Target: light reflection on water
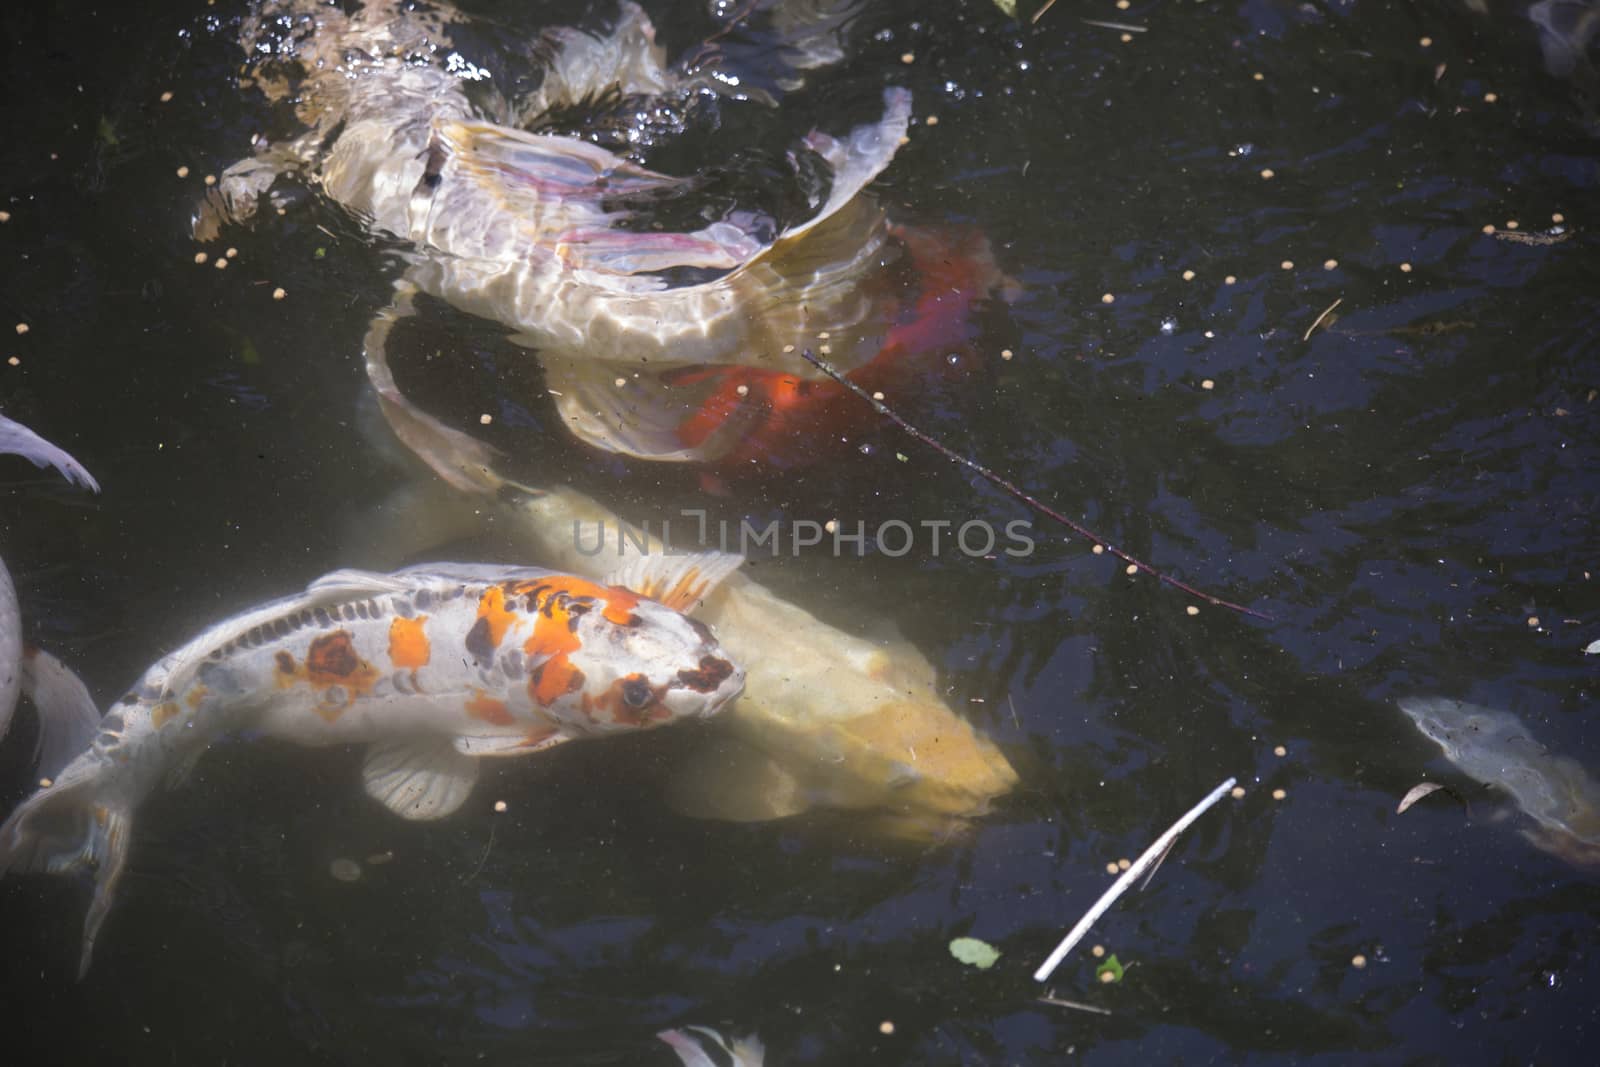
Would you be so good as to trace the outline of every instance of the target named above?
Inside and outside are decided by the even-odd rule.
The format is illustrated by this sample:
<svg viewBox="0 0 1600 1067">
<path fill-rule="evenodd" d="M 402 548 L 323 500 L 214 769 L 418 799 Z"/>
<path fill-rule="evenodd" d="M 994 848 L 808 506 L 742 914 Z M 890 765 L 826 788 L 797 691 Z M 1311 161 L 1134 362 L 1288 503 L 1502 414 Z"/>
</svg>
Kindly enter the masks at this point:
<svg viewBox="0 0 1600 1067">
<path fill-rule="evenodd" d="M 697 739 L 664 735 L 496 767 L 482 794 L 509 804 L 426 827 L 399 824 L 358 795 L 353 754 L 234 743 L 206 756 L 191 784 L 141 811 L 131 876 L 87 982 L 75 988 L 66 973 L 81 903 L 54 881 L 0 882 L 9 988 L 38 990 L 29 1040 L 56 1054 L 112 1050 L 129 1059 L 346 1060 L 355 1054 L 541 1062 L 642 1062 L 659 1028 L 703 1021 L 764 1035 L 776 1062 L 1046 1062 L 1069 1046 L 1086 1057 L 1484 1059 L 1581 1047 L 1592 1026 L 1594 879 L 1528 847 L 1391 705 L 1398 696 L 1433 691 L 1516 712 L 1544 742 L 1592 766 L 1593 665 L 1580 655 L 1600 616 L 1592 574 L 1600 375 L 1588 343 L 1600 318 L 1586 217 L 1600 152 L 1569 85 L 1541 73 L 1534 34 L 1509 14 L 1487 22 L 1452 5 L 1165 7 L 1116 14 L 1152 29 L 1129 44 L 1060 8 L 1023 33 L 977 0 L 945 12 L 896 3 L 865 10 L 847 58 L 776 110 L 727 107 L 713 143 L 778 145 L 897 84 L 911 88 L 922 125 L 877 187 L 907 218 L 980 226 L 1024 294 L 982 317 L 980 376 L 917 401 L 919 422 L 1161 568 L 1275 615 L 1270 625 L 1202 611 L 1063 538 L 1024 560 L 803 558 L 759 563 L 761 579 L 841 626 L 894 625 L 939 665 L 949 698 L 1003 746 L 1024 781 L 997 813 L 942 848 L 881 840 L 846 814 L 751 826 L 691 822 L 663 809 L 658 779 Z M 394 274 L 389 252 L 320 202 L 233 235 L 235 265 L 197 267 L 185 231 L 201 182 L 285 120 L 234 86 L 236 5 L 216 14 L 196 3 L 114 21 L 79 9 L 6 13 L 9 137 L 0 149 L 6 311 L 34 328 L 8 344 L 0 405 L 84 460 L 107 490 L 92 503 L 9 467 L 4 550 L 33 632 L 107 697 L 203 623 L 349 563 L 346 532 L 403 478 L 362 436 L 360 341 Z M 703 494 L 695 472 L 595 456 L 557 434 L 529 362 L 491 327 L 434 304 L 409 335 L 399 369 L 431 411 L 506 448 L 523 480 L 563 479 L 639 519 L 698 505 L 725 516 L 1020 518 L 1013 503 L 886 427 L 869 455 Z M 1195 827 L 1144 894 L 1125 897 L 1090 937 L 1137 965 L 1106 990 L 1080 955 L 1058 974 L 1057 993 L 1113 1007 L 1104 1020 L 1035 1003 L 1029 971 L 1106 884 L 1105 862 L 1133 854 L 1226 774 L 1240 774 L 1250 794 Z M 571 14 L 496 3 L 479 36 L 507 41 Z M 714 29 L 699 5 L 650 6 L 671 51 Z M 1392 810 L 1422 777 L 1452 781 L 1471 802 Z M 969 933 L 1006 953 L 991 972 L 964 970 L 944 946 Z M 328 859 L 388 849 L 397 857 L 348 886 L 328 877 Z M 1485 224 L 1543 233 L 1559 211 L 1574 236 L 1542 247 L 1483 235 Z M 491 529 L 450 554 L 504 557 L 511 538 Z M 689 148 L 666 142 L 650 160 L 671 171 L 697 166 Z M 23 743 L 1 749 L 11 796 L 21 791 Z M 729 39 L 734 58 L 760 50 L 755 31 Z M 1303 333 L 1337 299 L 1336 319 Z"/>
</svg>

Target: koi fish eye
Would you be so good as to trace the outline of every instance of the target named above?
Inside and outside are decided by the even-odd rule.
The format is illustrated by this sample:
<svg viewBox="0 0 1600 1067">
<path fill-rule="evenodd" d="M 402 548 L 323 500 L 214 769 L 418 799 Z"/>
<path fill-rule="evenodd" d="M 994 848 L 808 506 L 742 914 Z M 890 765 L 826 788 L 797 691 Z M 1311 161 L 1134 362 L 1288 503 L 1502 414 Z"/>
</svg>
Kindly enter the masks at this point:
<svg viewBox="0 0 1600 1067">
<path fill-rule="evenodd" d="M 651 686 L 644 679 L 635 678 L 625 681 L 621 690 L 622 699 L 627 706 L 634 709 L 643 708 L 651 702 L 654 696 Z"/>
</svg>

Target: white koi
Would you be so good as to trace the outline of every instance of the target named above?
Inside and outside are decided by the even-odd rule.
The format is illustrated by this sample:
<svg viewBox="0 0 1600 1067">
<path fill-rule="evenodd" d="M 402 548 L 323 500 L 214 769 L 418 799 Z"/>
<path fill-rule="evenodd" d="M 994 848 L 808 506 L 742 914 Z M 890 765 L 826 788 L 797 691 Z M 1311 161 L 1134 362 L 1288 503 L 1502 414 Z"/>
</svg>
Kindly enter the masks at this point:
<svg viewBox="0 0 1600 1067">
<path fill-rule="evenodd" d="M 21 614 L 10 572 L 0 559 L 0 740 L 8 734 L 19 696 L 27 693 L 36 708 L 39 726 L 33 762 L 40 774 L 53 775 L 88 742 L 100 715 L 80 680 L 63 664 L 48 653 L 23 643 Z M 20 455 L 41 467 L 51 466 L 71 483 L 99 493 L 98 482 L 74 457 L 19 423 L 0 414 L 0 452 Z"/>
<path fill-rule="evenodd" d="M 438 819 L 460 808 L 476 782 L 479 757 L 528 755 L 577 738 L 598 737 L 717 714 L 743 689 L 744 671 L 726 657 L 709 628 L 682 615 L 738 566 L 737 555 L 659 557 L 632 573 L 632 589 L 535 568 L 433 563 L 386 574 L 341 570 L 316 581 L 302 594 L 281 599 L 216 625 L 159 662 L 109 711 L 89 749 L 19 807 L 0 829 L 0 871 L 93 872 L 95 887 L 84 930 L 80 975 L 86 968 L 126 859 L 133 811 L 160 782 L 177 785 L 214 740 L 244 728 L 299 744 L 369 743 L 362 776 L 367 793 L 406 819 Z"/>
</svg>

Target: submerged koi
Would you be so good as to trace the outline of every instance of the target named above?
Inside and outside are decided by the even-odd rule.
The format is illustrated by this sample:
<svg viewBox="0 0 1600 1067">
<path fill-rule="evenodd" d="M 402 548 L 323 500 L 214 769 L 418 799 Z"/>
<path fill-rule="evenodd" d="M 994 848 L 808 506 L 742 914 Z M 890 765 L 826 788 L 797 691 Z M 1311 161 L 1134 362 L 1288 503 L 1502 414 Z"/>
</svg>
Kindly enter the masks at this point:
<svg viewBox="0 0 1600 1067">
<path fill-rule="evenodd" d="M 88 741 L 99 715 L 82 683 L 71 670 L 48 653 L 22 643 L 22 616 L 9 570 L 0 559 L 0 740 L 7 736 L 20 694 L 27 694 L 34 703 L 39 725 L 33 760 L 39 773 L 51 776 Z M 0 414 L 0 452 L 20 455 L 40 467 L 51 466 L 74 485 L 100 492 L 97 481 L 74 457 L 21 424 Z"/>
<path fill-rule="evenodd" d="M 215 739 L 245 728 L 301 745 L 370 742 L 362 771 L 365 790 L 405 819 L 438 819 L 460 808 L 476 782 L 479 757 L 528 755 L 570 740 L 636 730 L 717 714 L 743 689 L 744 671 L 728 659 L 707 627 L 682 615 L 738 566 L 738 556 L 705 554 L 646 560 L 608 584 L 535 568 L 433 563 L 386 574 L 345 570 L 325 576 L 299 595 L 283 598 L 214 626 L 152 667 L 109 711 L 90 747 L 0 825 L 0 871 L 93 872 L 95 887 L 84 930 L 80 975 L 86 968 L 125 863 L 133 812 L 158 783 L 178 784 Z"/>
</svg>

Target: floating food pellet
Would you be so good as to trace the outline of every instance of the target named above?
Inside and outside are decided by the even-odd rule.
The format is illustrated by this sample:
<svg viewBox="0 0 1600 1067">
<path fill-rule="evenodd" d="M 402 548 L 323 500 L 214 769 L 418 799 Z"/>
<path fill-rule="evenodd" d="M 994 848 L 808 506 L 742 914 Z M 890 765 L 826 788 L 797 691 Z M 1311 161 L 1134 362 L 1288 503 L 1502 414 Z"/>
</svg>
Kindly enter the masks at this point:
<svg viewBox="0 0 1600 1067">
<path fill-rule="evenodd" d="M 1423 48 L 1429 48 L 1433 42 L 1431 37 L 1425 36 L 1419 39 L 1419 45 Z"/>
<path fill-rule="evenodd" d="M 238 251 L 236 247 L 229 247 L 225 253 L 226 258 L 231 259 L 236 258 Z"/>
<path fill-rule="evenodd" d="M 816 335 L 819 340 L 827 340 L 831 338 L 831 331 L 821 331 Z"/>
<path fill-rule="evenodd" d="M 176 170 L 176 176 L 181 179 L 186 178 L 189 174 L 189 168 L 186 166 L 179 166 Z"/>
<path fill-rule="evenodd" d="M 1253 80 L 1258 81 L 1264 81 L 1264 74 L 1260 72 L 1255 72 L 1252 76 Z"/>
<path fill-rule="evenodd" d="M 1409 273 L 1413 271 L 1413 266 L 1408 262 L 1404 262 L 1399 265 L 1400 272 Z"/>
<path fill-rule="evenodd" d="M 1352 957 L 1351 962 L 1351 966 L 1357 969 L 1363 969 L 1367 964 L 1367 958 L 1361 954 L 1357 954 Z"/>
<path fill-rule="evenodd" d="M 783 347 L 782 352 L 786 354 L 795 352 L 795 346 L 792 344 L 788 344 Z"/>
<path fill-rule="evenodd" d="M 915 62 L 915 53 L 907 52 L 901 55 L 900 59 L 903 64 L 909 65 Z"/>
<path fill-rule="evenodd" d="M 1270 168 L 1265 168 L 1260 171 L 1260 177 L 1265 180 L 1270 180 L 1275 176 L 1275 172 Z"/>
<path fill-rule="evenodd" d="M 1138 570 L 1137 565 L 1129 564 L 1125 569 L 1125 573 L 1129 575 L 1137 574 Z"/>
<path fill-rule="evenodd" d="M 742 384 L 736 387 L 736 394 L 742 397 L 748 395 L 749 389 L 747 385 Z"/>
<path fill-rule="evenodd" d="M 9 223 L 11 216 L 8 211 L 0 211 L 0 224 Z"/>
<path fill-rule="evenodd" d="M 39 788 L 48 788 L 52 786 L 53 780 L 47 777 L 39 778 Z"/>
<path fill-rule="evenodd" d="M 170 91 L 163 91 L 159 97 L 159 101 L 163 103 L 169 103 L 173 98 L 173 93 Z"/>
<path fill-rule="evenodd" d="M 884 395 L 881 391 L 879 392 L 874 392 L 872 395 L 872 399 L 880 402 L 884 400 Z"/>
<path fill-rule="evenodd" d="M 1132 865 L 1130 859 L 1122 858 L 1124 859 L 1119 859 L 1116 865 L 1119 871 L 1126 871 L 1130 869 Z"/>
<path fill-rule="evenodd" d="M 622 387 L 626 385 L 626 378 L 619 377 L 614 380 L 615 386 Z"/>
<path fill-rule="evenodd" d="M 286 291 L 281 287 L 273 289 L 272 299 L 280 301 L 286 298 Z"/>
<path fill-rule="evenodd" d="M 823 355 L 829 355 L 833 352 L 830 344 L 825 343 L 820 345 L 819 346 L 819 353 Z"/>
<path fill-rule="evenodd" d="M 937 126 L 939 122 L 939 117 L 936 115 L 930 115 L 925 120 L 925 126 Z"/>
<path fill-rule="evenodd" d="M 7 361 L 9 365 L 14 367 L 20 365 L 21 361 L 19 357 L 14 355 L 9 357 Z"/>
<path fill-rule="evenodd" d="M 1230 286 L 1235 285 L 1237 280 L 1236 276 L 1228 275 L 1224 279 L 1224 284 Z"/>
<path fill-rule="evenodd" d="M 1130 43 L 1134 40 L 1131 34 L 1125 32 L 1120 35 L 1120 43 Z"/>
<path fill-rule="evenodd" d="M 1000 353 L 1002 360 L 1011 360 L 1013 357 L 1013 352 L 1008 348 L 1006 349 L 1002 349 Z"/>
<path fill-rule="evenodd" d="M 1197 616 L 1200 610 L 1196 605 L 1188 605 L 1185 609 L 1186 614 L 1190 616 Z"/>
<path fill-rule="evenodd" d="M 1338 265 L 1338 261 L 1331 258 L 1324 261 L 1323 266 L 1325 270 L 1332 270 L 1336 269 Z"/>
<path fill-rule="evenodd" d="M 202 265 L 207 262 L 208 258 L 207 253 L 203 252 L 197 252 L 194 257 L 194 263 Z"/>
<path fill-rule="evenodd" d="M 1184 281 L 1192 281 L 1196 276 L 1194 270 L 1184 270 L 1181 276 Z"/>
<path fill-rule="evenodd" d="M 1233 798 L 1238 799 L 1244 797 L 1245 793 L 1245 789 L 1241 786 L 1235 786 L 1230 792 L 1230 794 Z"/>
<path fill-rule="evenodd" d="M 1559 224 L 1564 222 L 1564 214 L 1557 212 L 1552 214 L 1551 218 L 1553 223 Z M 0 211 L 0 222 L 4 222 L 9 216 Z"/>
<path fill-rule="evenodd" d="M 332 877 L 337 880 L 348 883 L 358 881 L 363 873 L 359 864 L 350 859 L 341 857 L 331 861 L 329 870 Z"/>
<path fill-rule="evenodd" d="M 1115 7 L 1119 10 L 1128 10 L 1131 5 L 1131 0 L 1117 0 Z"/>
<path fill-rule="evenodd" d="M 1215 387 L 1215 383 L 1213 379 L 1203 379 L 1200 385 L 1203 390 L 1213 390 Z"/>
<path fill-rule="evenodd" d="M 1103 554 L 1105 550 L 1103 545 L 1096 544 L 1092 546 L 1092 554 Z"/>
<path fill-rule="evenodd" d="M 879 1025 L 879 1032 L 884 1035 L 892 1035 L 895 1031 L 895 1024 L 890 1020 L 884 1020 Z"/>
<path fill-rule="evenodd" d="M 228 264 L 228 260 L 224 257 L 218 257 L 215 261 L 214 265 L 216 269 L 221 270 L 225 269 Z"/>
<path fill-rule="evenodd" d="M 839 525 L 837 520 L 831 519 L 824 524 L 824 530 L 829 533 L 835 533 L 837 530 Z"/>
<path fill-rule="evenodd" d="M 1096 958 L 1102 958 L 1105 954 L 1105 950 L 1104 946 L 1096 944 L 1091 949 L 1091 955 Z"/>
<path fill-rule="evenodd" d="M 1108 968 L 1099 973 L 1099 981 L 1103 984 L 1109 984 L 1115 982 L 1117 978 L 1116 972 Z"/>
<path fill-rule="evenodd" d="M 1519 228 L 1519 221 L 1512 219 L 1514 220 L 1508 220 L 1505 225 L 1505 229 L 1510 230 L 1515 230 Z"/>
<path fill-rule="evenodd" d="M 1498 98 L 1497 94 L 1493 92 L 1484 93 L 1483 102 L 1492 104 L 1497 102 Z"/>
<path fill-rule="evenodd" d="M 15 331 L 19 336 L 27 334 L 31 327 L 25 322 L 16 323 Z"/>
<path fill-rule="evenodd" d="M 1284 757 L 1287 755 L 1287 751 L 1286 747 L 1282 745 L 1277 745 L 1273 750 L 1273 754 L 1278 757 Z"/>
<path fill-rule="evenodd" d="M 1114 294 L 1108 292 L 1102 295 L 1101 300 L 1102 304 L 1110 304 L 1114 302 L 1115 298 Z"/>
<path fill-rule="evenodd" d="M 479 420 L 480 424 L 486 426 L 491 424 L 493 420 L 491 414 L 487 413 L 480 414 Z"/>
<path fill-rule="evenodd" d="M 1114 862 L 1107 862 L 1106 869 L 1108 874 L 1115 874 L 1119 873 L 1118 865 Z"/>
<path fill-rule="evenodd" d="M 1289 260 L 1285 260 L 1280 263 L 1280 268 L 1286 271 L 1293 269 L 1294 265 L 1293 261 Z"/>
<path fill-rule="evenodd" d="M 506 801 L 500 800 L 495 802 L 494 806 L 494 811 L 498 813 L 503 813 L 507 811 L 508 807 Z"/>
<path fill-rule="evenodd" d="M 1273 800 L 1282 800 L 1286 798 L 1286 791 L 1280 788 L 1273 790 L 1272 795 Z"/>
<path fill-rule="evenodd" d="M 1536 616 L 1530 616 L 1527 620 L 1527 625 L 1531 628 L 1535 628 L 1539 626 L 1541 620 Z"/>
<path fill-rule="evenodd" d="M 1495 227 L 1491 224 L 1487 224 L 1482 227 L 1481 232 L 1487 235 L 1491 235 L 1495 233 Z"/>
<path fill-rule="evenodd" d="M 204 184 L 208 186 L 214 186 L 217 180 L 215 175 L 207 174 L 204 179 Z"/>
</svg>

